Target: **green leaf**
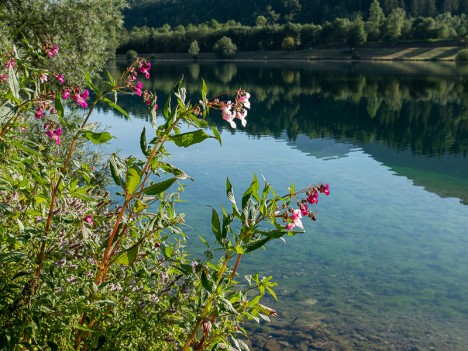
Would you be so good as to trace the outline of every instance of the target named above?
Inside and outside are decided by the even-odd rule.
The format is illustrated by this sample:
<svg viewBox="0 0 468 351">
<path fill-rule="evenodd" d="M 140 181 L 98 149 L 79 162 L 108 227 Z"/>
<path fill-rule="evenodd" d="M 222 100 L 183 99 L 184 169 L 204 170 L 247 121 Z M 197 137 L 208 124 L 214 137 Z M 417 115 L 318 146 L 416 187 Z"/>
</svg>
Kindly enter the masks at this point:
<svg viewBox="0 0 468 351">
<path fill-rule="evenodd" d="M 148 208 L 148 204 L 143 203 L 141 200 L 137 199 L 133 208 L 133 211 L 136 213 L 138 213 Z"/>
<path fill-rule="evenodd" d="M 111 107 L 121 113 L 128 118 L 129 118 L 129 116 L 127 112 L 120 106 L 118 105 L 114 102 L 107 98 L 103 98 L 104 103 L 105 102 Z"/>
<path fill-rule="evenodd" d="M 100 144 L 105 143 L 111 139 L 112 139 L 112 135 L 108 132 L 94 132 L 88 131 L 84 133 L 84 136 L 93 143 L 96 144 Z"/>
<path fill-rule="evenodd" d="M 202 285 L 205 289 L 206 290 L 210 292 L 213 290 L 213 282 L 208 278 L 210 278 L 206 272 L 206 270 L 205 268 L 202 272 L 201 279 Z"/>
<path fill-rule="evenodd" d="M 215 138 L 217 139 L 220 145 L 222 145 L 221 135 L 220 134 L 216 126 L 211 126 L 211 129 Z"/>
<path fill-rule="evenodd" d="M 216 138 L 210 135 L 209 135 L 202 130 L 196 130 L 198 131 L 184 133 L 176 135 L 170 136 L 170 140 L 174 142 L 177 146 L 182 147 L 188 147 L 194 144 L 200 143 L 201 142 L 208 138 Z"/>
<path fill-rule="evenodd" d="M 139 242 L 128 249 L 120 253 L 113 259 L 112 264 L 115 263 L 125 265 L 132 265 L 136 260 L 138 256 L 139 250 Z"/>
<path fill-rule="evenodd" d="M 156 195 L 160 194 L 169 188 L 177 179 L 178 178 L 170 178 L 155 184 L 148 187 L 143 190 L 143 193 L 147 195 Z"/>
<path fill-rule="evenodd" d="M 225 298 L 221 296 L 219 296 L 218 299 L 219 304 L 226 310 L 234 314 L 239 314 L 237 310 L 235 309 L 230 301 Z"/>
<path fill-rule="evenodd" d="M 197 234 L 199 238 L 205 246 L 209 249 L 210 247 L 209 242 L 208 244 L 207 240 L 204 239 L 201 235 Z"/>
<path fill-rule="evenodd" d="M 83 71 L 86 83 L 92 91 L 93 91 L 97 94 L 99 94 L 99 90 L 94 84 L 92 81 L 90 76 L 88 72 L 87 71 Z"/>
<path fill-rule="evenodd" d="M 140 147 L 142 152 L 145 156 L 149 156 L 150 153 L 149 153 L 146 140 L 146 128 L 144 127 L 140 136 Z"/>
<path fill-rule="evenodd" d="M 187 179 L 187 178 L 193 181 L 195 180 L 183 171 L 175 166 L 171 164 L 163 162 L 159 162 L 159 167 L 164 171 L 172 174 L 178 179 Z"/>
<path fill-rule="evenodd" d="M 227 196 L 230 201 L 231 202 L 234 213 L 235 216 L 239 218 L 240 217 L 240 213 L 237 206 L 234 194 L 232 185 L 230 182 L 229 178 L 227 178 L 226 181 L 226 192 Z"/>
<path fill-rule="evenodd" d="M 223 245 L 222 239 L 222 235 L 220 225 L 220 219 L 218 213 L 217 214 L 216 210 L 212 209 L 212 217 L 211 222 L 212 226 L 212 230 L 215 235 L 216 240 L 222 245 Z"/>
<path fill-rule="evenodd" d="M 250 197 L 252 196 L 259 202 L 260 202 L 260 198 L 258 193 L 259 187 L 259 183 L 257 178 L 255 174 L 251 184 L 248 189 L 247 189 L 243 195 L 242 200 L 242 207 L 244 210 L 246 206 Z"/>
<path fill-rule="evenodd" d="M 254 251 L 263 246 L 269 241 L 273 238 L 267 237 L 262 239 L 261 239 L 248 244 L 245 248 L 245 252 L 250 252 Z"/>
<path fill-rule="evenodd" d="M 55 108 L 59 117 L 63 119 L 64 115 L 64 108 L 61 99 L 60 93 L 57 92 L 56 96 L 55 97 Z"/>
<path fill-rule="evenodd" d="M 90 332 L 94 332 L 93 330 L 86 326 L 79 324 L 75 326 L 75 328 L 81 330 Z"/>
<path fill-rule="evenodd" d="M 127 171 L 126 189 L 129 194 L 134 194 L 138 188 L 140 184 L 142 177 L 142 171 L 138 166 L 134 165 L 130 167 L 129 167 Z"/>
<path fill-rule="evenodd" d="M 19 94 L 20 88 L 17 76 L 15 71 L 12 65 L 10 65 L 8 75 L 8 82 L 9 86 L 14 98 L 18 100 L 20 99 L 20 95 Z"/>
<path fill-rule="evenodd" d="M 110 168 L 112 177 L 117 185 L 124 187 L 125 183 L 125 182 L 122 177 L 126 167 L 124 163 L 121 158 L 117 155 L 113 153 L 110 157 Z"/>
</svg>

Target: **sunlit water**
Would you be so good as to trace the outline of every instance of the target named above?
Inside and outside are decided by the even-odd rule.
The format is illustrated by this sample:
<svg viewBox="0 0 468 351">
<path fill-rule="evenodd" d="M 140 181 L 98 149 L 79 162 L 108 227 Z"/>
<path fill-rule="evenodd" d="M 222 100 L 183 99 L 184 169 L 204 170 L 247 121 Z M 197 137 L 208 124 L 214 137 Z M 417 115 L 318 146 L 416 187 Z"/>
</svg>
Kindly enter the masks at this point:
<svg viewBox="0 0 468 351">
<path fill-rule="evenodd" d="M 268 179 L 278 192 L 284 191 L 293 181 L 298 188 L 322 181 L 330 184 L 331 196 L 319 198 L 317 222 L 305 221 L 306 234 L 275 242 L 242 262 L 242 273 L 272 274 L 278 283 L 279 302 L 268 301 L 281 317 L 260 327 L 254 326 L 253 350 L 466 350 L 468 346 L 468 172 L 467 147 L 468 117 L 468 73 L 466 69 L 450 65 L 378 66 L 342 64 L 212 64 L 156 64 L 149 87 L 160 91 L 160 97 L 184 73 L 190 90 L 198 78 L 204 77 L 212 93 L 232 90 L 240 86 L 252 92 L 252 111 L 248 112 L 248 128 L 233 131 L 214 110 L 212 118 L 219 127 L 223 140 L 222 146 L 212 139 L 184 150 L 172 148 L 172 162 L 196 180 L 185 189 L 181 211 L 186 212 L 190 245 L 196 253 L 199 245 L 196 233 L 210 239 L 210 205 L 225 203 L 225 184 L 227 176 L 239 193 L 247 187 L 254 174 Z M 119 148 L 124 154 L 140 155 L 138 140 L 143 126 L 152 130 L 132 100 L 124 100 L 123 105 L 132 114 L 132 120 L 126 120 L 100 109 L 97 118 L 116 138 L 103 151 Z"/>
</svg>

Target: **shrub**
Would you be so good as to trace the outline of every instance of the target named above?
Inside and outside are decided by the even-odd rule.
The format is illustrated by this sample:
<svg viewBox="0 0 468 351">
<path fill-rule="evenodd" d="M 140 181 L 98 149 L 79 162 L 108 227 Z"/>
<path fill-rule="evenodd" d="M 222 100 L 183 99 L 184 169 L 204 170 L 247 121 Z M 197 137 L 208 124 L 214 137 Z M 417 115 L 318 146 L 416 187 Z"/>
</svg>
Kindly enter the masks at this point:
<svg viewBox="0 0 468 351">
<path fill-rule="evenodd" d="M 295 45 L 295 41 L 293 37 L 289 36 L 288 36 L 284 38 L 281 45 L 284 50 L 290 50 L 294 49 Z"/>
<path fill-rule="evenodd" d="M 134 50 L 128 50 L 126 54 L 126 58 L 129 60 L 134 60 L 138 57 L 138 53 Z"/>
<path fill-rule="evenodd" d="M 457 61 L 464 62 L 468 62 L 468 49 L 461 49 L 457 54 L 455 60 Z"/>
<path fill-rule="evenodd" d="M 218 40 L 213 47 L 213 51 L 218 57 L 223 58 L 231 58 L 236 54 L 237 50 L 237 46 L 232 41 L 229 37 L 224 36 Z"/>
<path fill-rule="evenodd" d="M 190 45 L 188 52 L 191 55 L 195 58 L 199 55 L 200 49 L 198 42 L 195 39 Z"/>
</svg>

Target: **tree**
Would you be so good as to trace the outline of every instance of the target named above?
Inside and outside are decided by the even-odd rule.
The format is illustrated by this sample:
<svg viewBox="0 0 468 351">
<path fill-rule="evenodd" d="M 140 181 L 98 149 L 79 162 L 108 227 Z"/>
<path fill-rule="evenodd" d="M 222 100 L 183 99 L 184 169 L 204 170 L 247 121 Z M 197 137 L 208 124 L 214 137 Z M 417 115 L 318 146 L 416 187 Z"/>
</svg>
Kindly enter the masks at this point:
<svg viewBox="0 0 468 351">
<path fill-rule="evenodd" d="M 369 13 L 369 17 L 366 25 L 368 36 L 369 41 L 379 41 L 381 34 L 381 28 L 385 20 L 385 16 L 378 0 L 373 0 L 370 6 Z"/>
<path fill-rule="evenodd" d="M 68 79 L 72 81 L 81 81 L 82 77 L 81 70 L 94 71 L 100 70 L 108 59 L 114 55 L 118 42 L 117 33 L 123 24 L 123 17 L 121 12 L 126 5 L 125 0 L 2 0 L 2 6 L 0 6 L 0 23 L 3 23 L 8 37 L 19 46 L 25 37 L 31 45 L 48 40 L 53 44 L 59 46 L 62 54 L 54 62 L 56 70 L 67 74 Z"/>
<path fill-rule="evenodd" d="M 390 14 L 387 18 L 385 24 L 385 35 L 389 40 L 394 41 L 398 40 L 401 36 L 403 27 L 405 23 L 405 19 L 406 13 L 402 8 L 395 8 Z"/>
<path fill-rule="evenodd" d="M 218 40 L 213 47 L 213 51 L 218 57 L 225 58 L 230 58 L 234 56 L 236 54 L 237 50 L 237 45 L 232 42 L 231 38 L 227 37 L 228 36 L 224 36 Z"/>
<path fill-rule="evenodd" d="M 290 50 L 294 49 L 295 45 L 295 41 L 293 37 L 289 36 L 288 36 L 284 38 L 282 42 L 281 47 L 286 50 Z"/>
<path fill-rule="evenodd" d="M 191 55 L 195 58 L 197 58 L 199 54 L 200 50 L 198 42 L 195 39 L 190 45 L 188 52 Z"/>
<path fill-rule="evenodd" d="M 263 16 L 258 16 L 256 19 L 255 23 L 257 27 L 264 27 L 267 23 L 267 19 Z"/>
<path fill-rule="evenodd" d="M 351 47 L 357 46 L 361 46 L 363 44 L 367 41 L 367 33 L 365 29 L 365 25 L 363 20 L 361 16 L 359 15 L 358 14 L 353 22 L 349 31 L 348 38 L 348 42 Z"/>
</svg>

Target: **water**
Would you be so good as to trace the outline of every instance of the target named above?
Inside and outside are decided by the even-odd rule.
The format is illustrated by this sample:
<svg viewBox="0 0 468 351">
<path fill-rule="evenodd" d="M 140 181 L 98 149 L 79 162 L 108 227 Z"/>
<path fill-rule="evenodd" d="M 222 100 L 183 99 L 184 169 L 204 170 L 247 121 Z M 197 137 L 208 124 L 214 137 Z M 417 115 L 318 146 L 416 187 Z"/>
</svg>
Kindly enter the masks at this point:
<svg viewBox="0 0 468 351">
<path fill-rule="evenodd" d="M 317 222 L 305 222 L 306 234 L 273 243 L 254 257 L 244 257 L 242 263 L 242 273 L 273 274 L 278 284 L 279 302 L 267 301 L 281 316 L 270 324 L 253 325 L 253 350 L 466 350 L 468 337 L 468 67 L 451 64 L 371 63 L 277 63 L 204 64 L 192 63 L 157 63 L 146 88 L 156 89 L 161 101 L 183 73 L 189 92 L 197 93 L 200 77 L 205 79 L 212 94 L 243 88 L 251 92 L 252 107 L 246 129 L 231 130 L 215 110 L 211 116 L 224 138 L 222 146 L 213 140 L 184 149 L 174 149 L 172 162 L 197 180 L 186 188 L 182 208 L 192 229 L 188 231 L 193 251 L 197 251 L 196 233 L 209 238 L 210 204 L 225 203 L 225 182 L 227 176 L 239 193 L 247 187 L 254 173 L 267 178 L 279 192 L 294 182 L 297 188 L 321 181 L 331 184 L 331 195 L 320 199 Z M 130 122 L 102 108 L 97 117 L 117 137 L 104 151 L 120 148 L 124 154 L 139 154 L 138 138 L 143 125 L 150 129 L 142 108 L 130 97 L 121 97 L 121 103 L 132 115 Z"/>
</svg>

